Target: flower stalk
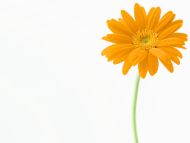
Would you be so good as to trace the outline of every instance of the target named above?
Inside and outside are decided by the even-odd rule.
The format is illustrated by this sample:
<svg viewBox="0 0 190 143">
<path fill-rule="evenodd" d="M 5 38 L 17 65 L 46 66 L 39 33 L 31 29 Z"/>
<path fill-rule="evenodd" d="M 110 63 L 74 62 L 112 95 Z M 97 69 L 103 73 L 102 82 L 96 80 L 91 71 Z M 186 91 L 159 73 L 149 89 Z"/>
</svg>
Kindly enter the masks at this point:
<svg viewBox="0 0 190 143">
<path fill-rule="evenodd" d="M 134 138 L 135 143 L 139 143 L 138 136 L 137 128 L 136 117 L 137 102 L 138 94 L 140 80 L 140 76 L 138 73 L 137 75 L 134 87 L 134 95 L 133 99 L 132 112 L 132 126 L 133 130 Z"/>
</svg>

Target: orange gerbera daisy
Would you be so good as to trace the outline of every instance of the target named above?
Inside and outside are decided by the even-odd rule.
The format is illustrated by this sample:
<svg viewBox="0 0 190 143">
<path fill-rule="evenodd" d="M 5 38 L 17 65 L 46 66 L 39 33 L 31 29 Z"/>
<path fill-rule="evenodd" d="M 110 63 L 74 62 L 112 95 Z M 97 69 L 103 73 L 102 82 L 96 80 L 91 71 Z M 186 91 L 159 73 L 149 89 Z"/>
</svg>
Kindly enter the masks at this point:
<svg viewBox="0 0 190 143">
<path fill-rule="evenodd" d="M 158 69 L 159 61 L 171 72 L 173 72 L 173 62 L 180 65 L 180 58 L 182 58 L 182 54 L 177 48 L 185 49 L 184 45 L 187 40 L 187 35 L 183 33 L 175 32 L 182 26 L 183 20 L 174 20 L 175 14 L 171 11 L 167 12 L 164 16 L 161 17 L 161 11 L 160 7 L 152 7 L 148 13 L 145 12 L 145 9 L 138 4 L 135 4 L 134 9 L 134 19 L 130 14 L 123 10 L 121 12 L 122 17 L 118 20 L 112 19 L 107 21 L 108 28 L 114 33 L 106 35 L 103 39 L 113 43 L 112 45 L 106 48 L 102 51 L 102 55 L 105 55 L 108 59 L 108 61 L 113 61 L 114 65 L 119 63 L 124 62 L 123 69 L 123 74 L 127 74 L 129 70 L 132 66 L 138 65 L 138 69 L 141 77 L 145 78 L 148 71 L 149 71 L 150 75 L 154 75 Z"/>
</svg>

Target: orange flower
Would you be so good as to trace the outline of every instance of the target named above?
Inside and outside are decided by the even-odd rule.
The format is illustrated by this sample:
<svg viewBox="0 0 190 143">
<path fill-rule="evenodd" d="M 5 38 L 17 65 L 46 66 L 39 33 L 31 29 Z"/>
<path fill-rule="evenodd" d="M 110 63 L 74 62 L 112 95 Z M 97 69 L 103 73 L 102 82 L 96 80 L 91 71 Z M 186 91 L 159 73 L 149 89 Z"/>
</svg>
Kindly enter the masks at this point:
<svg viewBox="0 0 190 143">
<path fill-rule="evenodd" d="M 118 20 L 112 19 L 107 21 L 108 28 L 114 33 L 106 35 L 103 39 L 113 43 L 111 46 L 109 46 L 102 51 L 102 55 L 105 55 L 108 59 L 108 61 L 113 61 L 114 65 L 119 63 L 124 62 L 123 69 L 123 74 L 127 74 L 130 68 L 134 66 L 138 65 L 138 69 L 141 77 L 145 78 L 148 71 L 152 77 L 158 70 L 159 61 L 171 72 L 173 72 L 173 62 L 180 65 L 180 58 L 182 58 L 182 54 L 177 48 L 185 49 L 184 45 L 187 40 L 187 35 L 183 33 L 175 32 L 182 26 L 183 20 L 174 20 L 175 14 L 171 11 L 167 12 L 166 14 L 161 17 L 161 11 L 160 7 L 152 7 L 148 13 L 145 12 L 145 9 L 138 4 L 135 4 L 134 11 L 134 18 L 124 10 L 121 11 L 122 18 Z"/>
</svg>

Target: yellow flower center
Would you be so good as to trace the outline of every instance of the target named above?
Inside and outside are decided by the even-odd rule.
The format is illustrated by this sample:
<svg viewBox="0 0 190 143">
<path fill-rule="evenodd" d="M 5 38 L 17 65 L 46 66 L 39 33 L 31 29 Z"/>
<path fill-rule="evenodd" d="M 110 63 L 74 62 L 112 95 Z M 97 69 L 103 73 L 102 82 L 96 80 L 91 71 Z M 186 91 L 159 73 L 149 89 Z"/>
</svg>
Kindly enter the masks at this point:
<svg viewBox="0 0 190 143">
<path fill-rule="evenodd" d="M 138 31 L 132 38 L 132 43 L 133 43 L 135 47 L 140 48 L 144 48 L 142 49 L 148 50 L 152 48 L 155 48 L 156 46 L 156 44 L 158 40 L 158 34 L 151 30 L 141 30 L 143 31 Z"/>
</svg>

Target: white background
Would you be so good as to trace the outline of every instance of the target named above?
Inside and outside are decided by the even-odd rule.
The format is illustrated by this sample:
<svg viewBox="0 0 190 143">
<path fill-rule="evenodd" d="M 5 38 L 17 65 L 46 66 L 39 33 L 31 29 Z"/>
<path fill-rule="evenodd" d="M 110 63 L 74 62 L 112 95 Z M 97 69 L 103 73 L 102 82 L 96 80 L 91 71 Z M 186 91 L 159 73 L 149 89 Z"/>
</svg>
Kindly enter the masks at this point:
<svg viewBox="0 0 190 143">
<path fill-rule="evenodd" d="M 177 14 L 177 18 L 184 19 L 184 27 L 180 30 L 186 33 L 190 33 L 190 28 L 189 5 L 187 0 L 174 0 L 170 1 L 162 0 L 157 1 L 143 0 L 136 1 L 128 0 L 29 0 L 0 0 L 0 142 L 3 143 L 132 143 L 131 120 L 131 109 L 132 91 L 134 80 L 137 71 L 134 67 L 127 76 L 123 76 L 121 71 L 122 65 L 114 65 L 106 61 L 106 58 L 100 55 L 101 51 L 109 44 L 100 38 L 109 32 L 106 23 L 107 19 L 120 17 L 120 10 L 125 9 L 133 15 L 133 7 L 135 2 L 138 2 L 147 9 L 153 6 L 160 6 L 164 13 L 171 9 Z M 187 42 L 187 50 L 183 51 L 184 57 L 181 62 L 181 66 L 175 66 L 175 71 L 172 75 L 162 66 L 159 67 L 159 72 L 153 77 L 148 76 L 145 80 L 141 80 L 140 92 L 138 103 L 138 126 L 140 143 L 189 143 L 190 115 L 190 50 Z"/>
</svg>

